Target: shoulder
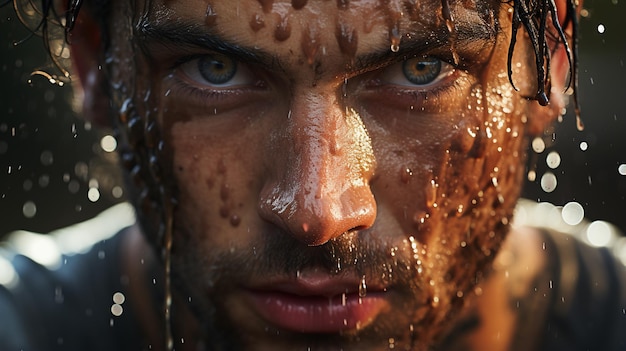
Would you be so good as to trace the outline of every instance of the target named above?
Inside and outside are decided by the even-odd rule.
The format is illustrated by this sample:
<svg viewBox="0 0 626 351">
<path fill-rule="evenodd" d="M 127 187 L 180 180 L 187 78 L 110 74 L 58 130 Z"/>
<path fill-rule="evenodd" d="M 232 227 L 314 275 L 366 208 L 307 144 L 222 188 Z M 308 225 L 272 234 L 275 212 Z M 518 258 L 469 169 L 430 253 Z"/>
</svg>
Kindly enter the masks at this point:
<svg viewBox="0 0 626 351">
<path fill-rule="evenodd" d="M 503 251 L 517 258 L 499 268 L 509 272 L 518 272 L 507 283 L 508 291 L 516 317 L 515 340 L 517 344 L 526 344 L 529 350 L 598 350 L 607 351 L 626 350 L 626 288 L 626 268 L 618 256 L 618 249 L 624 245 L 624 238 L 608 224 L 597 222 L 593 224 L 585 221 L 572 225 L 564 224 L 560 208 L 539 205 L 526 207 L 532 220 L 522 224 L 537 224 L 541 227 L 515 226 Z M 538 269 L 521 277 L 528 283 L 520 290 L 516 278 L 522 272 L 533 271 L 527 267 L 537 267 L 527 257 L 539 260 Z M 605 236 L 604 245 L 594 240 L 594 235 Z M 595 227 L 602 225 L 604 232 L 598 233 Z"/>
<path fill-rule="evenodd" d="M 481 292 L 474 302 L 476 317 L 480 322 L 475 334 L 471 337 L 470 344 L 476 349 L 483 349 L 486 344 L 491 350 L 526 351 L 530 350 L 571 351 L 622 351 L 626 349 L 626 268 L 619 258 L 619 248 L 626 248 L 626 239 L 619 233 L 601 233 L 609 238 L 604 246 L 594 245 L 593 236 L 596 229 L 591 223 L 583 221 L 577 225 L 565 225 L 561 219 L 561 209 L 547 204 L 526 204 L 523 215 L 527 217 L 513 225 L 493 265 L 493 270 L 481 287 Z"/>
<path fill-rule="evenodd" d="M 129 317 L 119 317 L 112 314 L 113 294 L 124 290 L 124 278 L 120 272 L 118 248 L 128 229 L 94 244 L 84 245 L 78 250 L 63 253 L 60 235 L 45 236 L 29 233 L 14 236 L 0 255 L 0 267 L 3 273 L 0 282 L 0 331 L 0 350 L 95 350 L 118 349 L 107 340 L 119 336 L 115 323 L 124 325 Z M 42 250 L 42 245 L 33 255 L 20 249 L 22 245 L 19 241 L 25 238 L 36 244 L 37 240 L 43 240 L 38 244 L 48 243 L 48 250 Z M 79 236 L 88 237 L 92 235 L 99 240 L 98 233 L 91 233 L 88 227 L 82 227 Z M 69 243 L 76 246 L 77 240 Z M 63 239 L 71 239 L 68 235 Z"/>
</svg>

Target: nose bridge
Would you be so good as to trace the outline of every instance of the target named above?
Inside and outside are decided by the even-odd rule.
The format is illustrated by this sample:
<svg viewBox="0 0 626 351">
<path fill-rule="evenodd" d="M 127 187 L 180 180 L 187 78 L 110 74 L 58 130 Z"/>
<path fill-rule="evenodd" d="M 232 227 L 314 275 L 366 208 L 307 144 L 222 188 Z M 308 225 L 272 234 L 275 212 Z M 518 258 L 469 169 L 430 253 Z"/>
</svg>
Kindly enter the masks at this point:
<svg viewBox="0 0 626 351">
<path fill-rule="evenodd" d="M 263 193 L 271 194 L 271 201 L 261 201 L 261 215 L 265 218 L 273 221 L 299 240 L 309 245 L 319 245 L 347 231 L 372 226 L 376 213 L 375 202 L 368 183 L 374 169 L 374 155 L 367 132 L 358 114 L 353 110 L 344 108 L 336 95 L 327 93 L 330 89 L 309 89 L 305 91 L 296 92 L 293 96 L 282 147 L 286 149 L 289 156 L 284 158 L 284 163 L 276 166 L 280 169 L 276 178 Z"/>
</svg>

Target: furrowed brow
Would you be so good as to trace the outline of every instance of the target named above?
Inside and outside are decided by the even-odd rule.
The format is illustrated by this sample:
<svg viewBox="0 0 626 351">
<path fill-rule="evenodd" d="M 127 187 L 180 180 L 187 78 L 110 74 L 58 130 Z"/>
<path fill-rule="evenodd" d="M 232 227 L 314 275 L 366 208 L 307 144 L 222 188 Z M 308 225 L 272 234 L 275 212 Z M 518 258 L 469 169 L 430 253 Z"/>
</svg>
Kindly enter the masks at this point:
<svg viewBox="0 0 626 351">
<path fill-rule="evenodd" d="M 242 62 L 261 65 L 270 68 L 277 68 L 276 58 L 272 55 L 256 48 L 248 48 L 237 44 L 222 37 L 210 29 L 206 27 L 190 23 L 175 22 L 159 24 L 143 23 L 137 30 L 142 48 L 149 51 L 155 46 L 165 46 L 174 50 L 177 48 L 189 48 L 207 51 L 216 51 L 233 57 Z"/>
</svg>

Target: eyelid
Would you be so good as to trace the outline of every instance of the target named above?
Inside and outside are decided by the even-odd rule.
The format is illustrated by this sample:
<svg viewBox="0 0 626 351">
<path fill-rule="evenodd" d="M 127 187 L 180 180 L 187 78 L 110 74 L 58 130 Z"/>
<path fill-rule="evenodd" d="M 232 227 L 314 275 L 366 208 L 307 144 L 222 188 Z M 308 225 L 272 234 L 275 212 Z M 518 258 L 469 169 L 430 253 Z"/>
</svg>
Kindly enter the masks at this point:
<svg viewBox="0 0 626 351">
<path fill-rule="evenodd" d="M 426 84 L 420 85 L 412 83 L 404 76 L 403 69 L 403 63 L 413 58 L 410 58 L 403 61 L 396 62 L 384 68 L 377 76 L 378 80 L 383 83 L 405 87 L 410 87 L 419 90 L 426 90 L 438 85 L 443 80 L 453 74 L 457 69 L 452 65 L 443 60 L 439 59 L 441 63 L 441 70 L 435 80 Z"/>
<path fill-rule="evenodd" d="M 200 54 L 186 57 L 178 61 L 175 65 L 175 71 L 179 73 L 185 81 L 202 89 L 213 89 L 217 90 L 224 89 L 234 89 L 258 85 L 259 79 L 252 69 L 246 64 L 227 55 L 215 53 L 230 58 L 236 62 L 236 71 L 233 77 L 228 82 L 221 84 L 216 84 L 206 81 L 200 72 L 198 66 L 199 60 L 212 54 L 211 53 L 206 54 Z"/>
</svg>

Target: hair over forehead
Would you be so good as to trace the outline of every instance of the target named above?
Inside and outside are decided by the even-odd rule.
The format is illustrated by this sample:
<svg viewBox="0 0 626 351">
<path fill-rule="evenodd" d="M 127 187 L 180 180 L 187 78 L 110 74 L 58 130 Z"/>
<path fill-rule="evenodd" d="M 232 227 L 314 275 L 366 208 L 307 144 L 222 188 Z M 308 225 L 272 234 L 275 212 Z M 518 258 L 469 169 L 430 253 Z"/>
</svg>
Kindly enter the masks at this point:
<svg viewBox="0 0 626 351">
<path fill-rule="evenodd" d="M 577 71 L 578 61 L 577 46 L 578 24 L 577 16 L 578 0 L 556 0 L 565 3 L 565 7 L 558 10 L 566 12 L 558 15 L 555 0 L 508 0 L 507 2 L 479 0 L 469 4 L 469 0 L 440 0 L 441 12 L 433 14 L 447 22 L 449 28 L 454 28 L 454 20 L 449 6 L 459 1 L 464 5 L 481 7 L 484 12 L 488 13 L 496 9 L 497 5 L 509 6 L 512 10 L 512 33 L 508 56 L 508 72 L 510 83 L 514 86 L 511 66 L 512 58 L 516 45 L 517 32 L 521 29 L 527 33 L 534 54 L 537 74 L 535 95 L 527 97 L 536 100 L 542 105 L 547 105 L 549 101 L 550 84 L 550 61 L 552 50 L 559 45 L 565 45 L 570 65 L 570 79 L 568 87 L 572 88 L 576 114 L 579 118 L 577 91 Z M 12 2 L 19 12 L 24 5 L 36 8 L 41 17 L 33 31 L 41 33 L 48 51 L 56 63 L 54 51 L 50 44 L 50 26 L 61 26 L 67 42 L 68 35 L 73 29 L 82 11 L 88 11 L 103 29 L 104 40 L 106 44 L 106 29 L 110 16 L 112 0 L 41 0 L 39 7 L 33 3 L 37 0 L 24 1 L 14 0 L 6 0 L 2 5 L 6 5 Z M 420 4 L 420 0 L 396 0 L 406 9 L 414 9 Z M 273 0 L 257 0 L 265 8 L 272 5 Z M 349 0 L 337 0 L 337 7 L 349 6 Z M 306 2 L 292 0 L 292 6 L 296 7 Z M 152 0 L 145 0 L 144 8 L 149 9 Z M 571 28 L 571 38 L 563 28 Z M 391 3 L 391 0 L 381 0 L 383 4 Z M 64 67 L 58 67 L 65 73 Z M 67 9 L 62 12 L 58 9 Z"/>
</svg>

